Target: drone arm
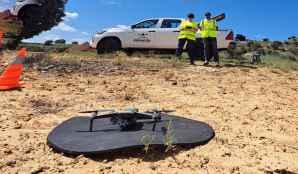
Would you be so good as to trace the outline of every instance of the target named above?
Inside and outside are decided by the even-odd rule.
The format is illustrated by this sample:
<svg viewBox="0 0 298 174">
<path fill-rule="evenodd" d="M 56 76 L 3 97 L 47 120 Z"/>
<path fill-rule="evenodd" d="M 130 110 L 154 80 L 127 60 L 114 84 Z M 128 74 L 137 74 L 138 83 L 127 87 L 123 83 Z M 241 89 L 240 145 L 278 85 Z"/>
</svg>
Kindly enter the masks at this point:
<svg viewBox="0 0 298 174">
<path fill-rule="evenodd" d="M 93 115 L 90 120 L 89 131 L 89 132 L 93 132 L 93 126 L 94 120 L 99 119 L 111 118 L 115 116 L 114 114 L 110 114 L 102 116 L 98 116 L 97 114 L 95 115 Z"/>
</svg>

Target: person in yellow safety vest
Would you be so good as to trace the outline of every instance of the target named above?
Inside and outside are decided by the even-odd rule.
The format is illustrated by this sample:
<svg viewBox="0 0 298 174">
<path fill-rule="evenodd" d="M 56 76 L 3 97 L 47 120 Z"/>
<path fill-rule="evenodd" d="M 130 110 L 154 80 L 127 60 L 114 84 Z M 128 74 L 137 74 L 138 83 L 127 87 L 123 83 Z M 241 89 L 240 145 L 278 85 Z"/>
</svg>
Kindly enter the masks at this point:
<svg viewBox="0 0 298 174">
<path fill-rule="evenodd" d="M 189 15 L 188 13 L 187 19 L 183 21 L 182 22 L 179 27 L 180 33 L 179 31 L 178 42 L 178 47 L 176 51 L 176 55 L 179 59 L 180 58 L 182 54 L 186 43 L 187 43 L 187 49 L 190 60 L 190 64 L 193 65 L 195 65 L 196 52 L 196 34 L 198 30 L 198 24 L 192 20 L 195 18 L 194 14 L 190 13 Z"/>
<path fill-rule="evenodd" d="M 205 13 L 206 19 L 202 20 L 200 23 L 199 27 L 201 31 L 200 32 L 201 37 L 203 40 L 204 44 L 204 48 L 205 60 L 204 65 L 208 65 L 211 58 L 213 57 L 215 62 L 217 63 L 217 66 L 219 66 L 219 57 L 217 47 L 217 34 L 218 28 L 216 20 L 212 19 L 211 16 L 212 16 L 210 12 Z"/>
</svg>

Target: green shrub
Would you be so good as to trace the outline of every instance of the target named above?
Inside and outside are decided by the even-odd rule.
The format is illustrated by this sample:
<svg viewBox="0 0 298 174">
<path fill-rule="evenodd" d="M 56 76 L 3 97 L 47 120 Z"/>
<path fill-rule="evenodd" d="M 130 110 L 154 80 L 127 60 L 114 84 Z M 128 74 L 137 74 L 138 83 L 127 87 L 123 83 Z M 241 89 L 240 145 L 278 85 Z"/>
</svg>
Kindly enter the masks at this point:
<svg viewBox="0 0 298 174">
<path fill-rule="evenodd" d="M 291 52 L 281 52 L 280 55 L 282 58 L 289 59 L 293 61 L 298 61 L 298 56 L 297 56 Z"/>
<path fill-rule="evenodd" d="M 227 52 L 229 56 L 229 58 L 233 58 L 231 59 L 235 58 L 239 59 L 241 58 L 243 54 L 247 53 L 248 51 L 246 47 L 241 45 L 242 46 L 238 46 L 234 49 L 228 49 Z"/>
<path fill-rule="evenodd" d="M 296 41 L 297 39 L 297 37 L 296 36 L 292 36 L 287 39 L 289 40 Z"/>
<path fill-rule="evenodd" d="M 56 47 L 54 50 L 54 52 L 59 53 L 65 52 L 68 48 L 69 47 Z"/>
<path fill-rule="evenodd" d="M 264 56 L 262 60 L 263 64 L 266 66 L 280 69 L 284 71 L 289 71 L 293 70 L 298 71 L 298 61 L 294 61 L 290 59 L 285 58 L 281 56 L 273 55 L 266 55 L 268 56 Z"/>
<path fill-rule="evenodd" d="M 265 55 L 272 55 L 273 53 L 274 52 L 270 49 L 265 49 L 264 52 L 265 50 Z"/>
<path fill-rule="evenodd" d="M 49 46 L 53 44 L 53 40 L 48 40 L 46 41 L 45 41 L 44 45 L 47 46 Z"/>
<path fill-rule="evenodd" d="M 59 39 L 54 42 L 57 44 L 65 44 L 66 42 L 67 41 L 63 39 Z"/>
<path fill-rule="evenodd" d="M 275 42 L 271 43 L 271 46 L 273 50 L 277 50 L 281 49 L 281 48 L 283 45 L 283 43 L 279 41 L 273 41 Z"/>
<path fill-rule="evenodd" d="M 250 43 L 249 41 L 247 45 L 249 49 L 249 51 L 254 51 L 260 48 L 262 48 L 262 46 L 259 42 L 255 41 L 250 41 Z"/>
<path fill-rule="evenodd" d="M 296 47 L 290 47 L 289 50 L 289 52 L 293 53 L 293 54 L 298 56 L 298 48 Z"/>
<path fill-rule="evenodd" d="M 237 34 L 235 38 L 236 41 L 246 41 L 246 36 L 239 34 Z"/>
<path fill-rule="evenodd" d="M 261 48 L 259 48 L 256 50 L 259 54 L 263 55 L 267 54 L 266 53 L 265 49 Z"/>
<path fill-rule="evenodd" d="M 45 47 L 41 44 L 25 43 L 24 44 L 20 44 L 19 47 L 23 47 L 28 48 L 26 49 L 30 52 L 43 52 L 45 51 Z"/>
</svg>

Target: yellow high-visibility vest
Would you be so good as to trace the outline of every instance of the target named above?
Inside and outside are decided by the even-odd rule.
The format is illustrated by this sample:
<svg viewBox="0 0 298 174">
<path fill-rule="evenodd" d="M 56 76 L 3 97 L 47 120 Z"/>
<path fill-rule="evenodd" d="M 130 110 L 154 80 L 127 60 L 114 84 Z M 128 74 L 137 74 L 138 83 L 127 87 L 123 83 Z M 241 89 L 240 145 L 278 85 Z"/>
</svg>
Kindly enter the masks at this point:
<svg viewBox="0 0 298 174">
<path fill-rule="evenodd" d="M 200 24 L 201 29 L 200 34 L 201 34 L 201 38 L 209 38 L 207 37 L 216 38 L 217 36 L 217 24 L 215 20 L 208 20 L 207 19 L 203 20 Z"/>
<path fill-rule="evenodd" d="M 191 31 L 191 29 L 197 29 L 197 25 L 199 25 L 195 22 L 191 22 L 187 20 L 184 20 L 179 27 L 180 31 L 179 36 L 178 38 L 181 39 L 186 39 L 184 38 L 191 40 L 196 40 L 196 33 L 195 31 Z"/>
</svg>

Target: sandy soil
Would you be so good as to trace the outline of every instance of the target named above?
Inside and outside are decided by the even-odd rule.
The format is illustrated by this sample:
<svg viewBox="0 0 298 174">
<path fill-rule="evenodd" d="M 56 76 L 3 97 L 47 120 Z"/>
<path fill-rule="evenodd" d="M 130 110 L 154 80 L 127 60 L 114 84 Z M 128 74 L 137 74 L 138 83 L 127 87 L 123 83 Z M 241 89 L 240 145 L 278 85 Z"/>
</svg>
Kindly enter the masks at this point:
<svg viewBox="0 0 298 174">
<path fill-rule="evenodd" d="M 48 71 L 28 70 L 24 73 L 24 80 L 28 85 L 26 89 L 0 93 L 0 173 L 6 174 L 11 173 L 78 173 L 82 174 L 93 173 L 121 173 L 125 174 L 142 173 L 147 174 L 156 173 L 181 174 L 179 173 L 223 174 L 227 173 L 262 174 L 298 173 L 298 72 L 285 73 L 278 70 L 271 70 L 266 68 L 230 67 L 217 68 L 198 66 L 186 66 L 177 68 L 169 66 L 165 66 L 163 61 L 158 60 L 131 58 L 139 63 L 140 67 L 134 65 L 130 62 L 125 66 L 113 65 L 113 61 L 88 60 L 85 66 L 75 68 L 65 67 Z M 190 149 L 184 149 L 178 148 L 172 152 L 165 153 L 154 150 L 146 154 L 142 152 L 136 152 L 111 155 L 94 158 L 89 158 L 82 156 L 71 158 L 53 152 L 46 144 L 47 135 L 58 124 L 82 111 L 89 109 L 108 108 L 122 109 L 129 107 L 136 107 L 142 110 L 157 108 L 176 109 L 176 115 L 182 115 L 188 118 L 203 121 L 211 125 L 216 130 L 216 137 L 207 145 Z M 150 64 L 157 64 L 149 68 L 142 68 L 143 64 Z M 8 61 L 2 59 L 1 65 Z"/>
</svg>

